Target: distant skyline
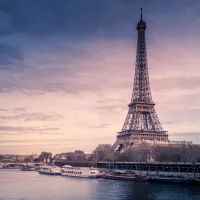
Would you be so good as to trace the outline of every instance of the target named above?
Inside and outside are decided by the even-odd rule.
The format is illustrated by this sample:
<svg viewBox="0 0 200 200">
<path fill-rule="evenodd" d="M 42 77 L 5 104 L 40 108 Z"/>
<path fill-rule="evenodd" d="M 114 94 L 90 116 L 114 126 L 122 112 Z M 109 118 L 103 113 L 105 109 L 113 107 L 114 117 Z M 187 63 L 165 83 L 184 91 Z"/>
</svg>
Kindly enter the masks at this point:
<svg viewBox="0 0 200 200">
<path fill-rule="evenodd" d="M 140 8 L 143 7 L 143 17 L 147 24 L 147 49 L 151 91 L 157 114 L 164 130 L 168 131 L 170 140 L 185 140 L 200 144 L 200 53 L 199 49 L 200 43 L 200 2 L 196 0 L 169 1 L 155 0 L 67 0 L 40 0 L 0 0 L 0 7 L 0 140 L 0 153 L 28 154 L 34 152 L 38 153 L 42 151 L 61 152 L 72 151 L 79 149 L 89 153 L 99 144 L 104 143 L 113 144 L 116 138 L 116 133 L 121 130 L 127 111 L 127 106 L 131 99 L 135 66 L 135 60 L 137 36 L 136 25 L 140 18 Z"/>
</svg>

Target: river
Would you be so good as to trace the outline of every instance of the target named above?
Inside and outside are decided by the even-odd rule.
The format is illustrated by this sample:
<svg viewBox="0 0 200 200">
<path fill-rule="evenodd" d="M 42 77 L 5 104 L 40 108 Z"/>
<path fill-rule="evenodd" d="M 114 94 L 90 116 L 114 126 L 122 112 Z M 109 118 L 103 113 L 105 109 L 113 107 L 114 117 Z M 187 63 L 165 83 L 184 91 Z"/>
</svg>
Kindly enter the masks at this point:
<svg viewBox="0 0 200 200">
<path fill-rule="evenodd" d="M 10 170 L 0 169 L 0 200 L 170 200 L 193 200 L 200 199 L 200 186 L 190 186 L 184 185 L 174 184 L 139 182 L 132 182 L 98 179 L 77 178 L 57 176 L 40 175 L 39 173 L 35 172 L 26 172 L 15 170 Z"/>
</svg>

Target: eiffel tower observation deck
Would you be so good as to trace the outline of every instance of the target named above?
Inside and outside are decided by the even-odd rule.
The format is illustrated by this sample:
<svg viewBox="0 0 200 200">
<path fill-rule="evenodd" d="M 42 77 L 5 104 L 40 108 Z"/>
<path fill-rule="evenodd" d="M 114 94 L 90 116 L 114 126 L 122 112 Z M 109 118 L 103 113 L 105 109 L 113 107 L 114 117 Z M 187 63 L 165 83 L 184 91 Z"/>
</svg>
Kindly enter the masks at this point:
<svg viewBox="0 0 200 200">
<path fill-rule="evenodd" d="M 163 130 L 155 110 L 155 104 L 152 99 L 151 91 L 150 87 L 148 71 L 147 56 L 146 43 L 145 32 L 147 27 L 142 15 L 142 8 L 141 11 L 141 16 L 140 20 L 137 25 L 138 36 L 137 43 L 136 64 L 135 71 L 134 84 L 131 101 L 129 105 L 128 113 L 121 131 L 117 135 L 117 139 L 113 147 L 120 146 L 126 148 L 133 146 L 138 140 L 143 141 L 147 140 L 152 142 L 155 141 L 159 142 L 169 141 L 168 138 L 167 132 Z"/>
</svg>

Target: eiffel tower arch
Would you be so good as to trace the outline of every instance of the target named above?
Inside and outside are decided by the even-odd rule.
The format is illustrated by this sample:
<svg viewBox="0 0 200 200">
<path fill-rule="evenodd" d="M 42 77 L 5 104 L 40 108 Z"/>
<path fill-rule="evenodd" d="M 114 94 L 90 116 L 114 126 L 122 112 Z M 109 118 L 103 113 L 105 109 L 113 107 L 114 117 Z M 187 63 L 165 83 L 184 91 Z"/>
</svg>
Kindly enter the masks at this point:
<svg viewBox="0 0 200 200">
<path fill-rule="evenodd" d="M 152 99 L 151 91 L 150 87 L 148 71 L 147 56 L 146 43 L 145 32 L 147 27 L 145 22 L 142 16 L 142 8 L 141 11 L 141 16 L 140 20 L 137 25 L 138 38 L 137 39 L 137 45 L 136 62 L 135 71 L 134 84 L 131 101 L 128 107 L 128 113 L 121 131 L 117 135 L 117 139 L 114 145 L 114 148 L 119 151 L 123 149 L 129 148 L 137 144 L 142 141 L 150 141 L 159 143 L 160 142 L 168 142 L 168 135 L 166 131 L 164 131 L 159 120 L 156 112 L 154 108 L 155 104 Z"/>
</svg>

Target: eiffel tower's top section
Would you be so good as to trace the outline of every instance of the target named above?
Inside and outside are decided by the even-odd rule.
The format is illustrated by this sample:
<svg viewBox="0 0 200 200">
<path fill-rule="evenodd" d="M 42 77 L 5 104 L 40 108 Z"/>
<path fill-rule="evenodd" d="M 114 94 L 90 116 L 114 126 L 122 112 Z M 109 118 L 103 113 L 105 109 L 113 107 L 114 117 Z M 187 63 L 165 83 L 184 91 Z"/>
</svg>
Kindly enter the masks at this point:
<svg viewBox="0 0 200 200">
<path fill-rule="evenodd" d="M 132 105 L 136 103 L 140 103 L 153 104 L 150 87 L 149 81 L 148 68 L 147 59 L 146 40 L 145 36 L 146 24 L 144 20 L 143 21 L 142 10 L 141 8 L 141 16 L 140 20 L 137 25 L 138 36 L 137 41 L 136 63 L 135 71 L 134 84 L 131 102 L 130 105 Z"/>
<path fill-rule="evenodd" d="M 141 10 L 141 16 L 140 20 L 137 25 L 137 30 L 142 29 L 146 29 L 146 23 L 143 19 L 142 12 L 142 7 Z"/>
</svg>

